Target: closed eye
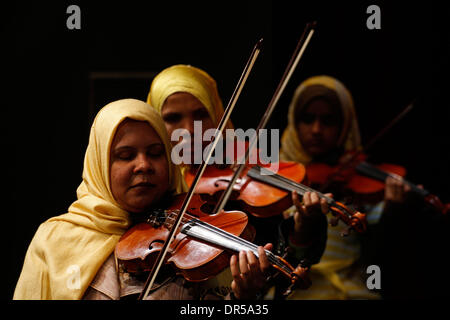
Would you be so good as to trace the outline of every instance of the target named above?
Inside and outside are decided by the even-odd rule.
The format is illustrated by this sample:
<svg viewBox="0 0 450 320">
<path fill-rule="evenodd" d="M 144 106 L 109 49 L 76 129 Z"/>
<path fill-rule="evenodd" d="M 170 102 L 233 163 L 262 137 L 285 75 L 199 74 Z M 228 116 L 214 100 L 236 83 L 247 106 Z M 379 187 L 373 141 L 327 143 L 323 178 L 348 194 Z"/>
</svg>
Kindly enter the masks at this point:
<svg viewBox="0 0 450 320">
<path fill-rule="evenodd" d="M 159 144 L 158 142 L 158 144 L 154 144 L 148 147 L 147 154 L 152 157 L 158 157 L 165 154 L 165 148 L 163 144 Z"/>
<path fill-rule="evenodd" d="M 167 113 L 162 116 L 164 122 L 173 124 L 178 122 L 182 119 L 182 115 L 179 113 Z"/>
<path fill-rule="evenodd" d="M 193 112 L 193 116 L 194 120 L 198 120 L 205 119 L 209 118 L 210 116 L 206 108 L 202 108 L 198 109 Z"/>
<path fill-rule="evenodd" d="M 116 149 L 113 154 L 114 158 L 117 159 L 127 161 L 132 160 L 136 155 L 136 150 L 130 147 L 123 147 Z"/>
</svg>

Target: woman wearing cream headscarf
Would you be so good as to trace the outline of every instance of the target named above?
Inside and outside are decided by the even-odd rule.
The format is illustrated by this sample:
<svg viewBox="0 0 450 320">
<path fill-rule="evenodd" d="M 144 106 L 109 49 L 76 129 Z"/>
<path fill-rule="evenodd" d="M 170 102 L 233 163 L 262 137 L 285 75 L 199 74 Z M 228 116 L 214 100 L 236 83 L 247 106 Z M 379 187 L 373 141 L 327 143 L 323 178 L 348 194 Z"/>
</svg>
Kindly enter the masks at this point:
<svg viewBox="0 0 450 320">
<path fill-rule="evenodd" d="M 337 115 L 341 121 L 339 133 L 336 137 L 335 145 L 333 147 L 342 151 L 351 151 L 358 150 L 361 146 L 359 130 L 358 124 L 354 108 L 353 99 L 347 88 L 338 80 L 328 76 L 315 76 L 306 80 L 299 85 L 295 92 L 289 107 L 288 116 L 288 125 L 282 136 L 280 157 L 286 160 L 294 161 L 306 164 L 310 163 L 313 159 L 313 155 L 307 152 L 300 139 L 298 129 L 301 114 L 310 103 L 320 98 L 328 102 L 336 108 L 333 112 L 339 111 Z"/>
<path fill-rule="evenodd" d="M 92 126 L 84 161 L 83 180 L 77 191 L 77 200 L 68 208 L 68 213 L 49 219 L 39 227 L 28 249 L 22 271 L 14 293 L 14 299 L 78 299 L 82 297 L 98 271 L 113 251 L 120 237 L 130 225 L 129 213 L 115 199 L 111 185 L 110 148 L 119 125 L 127 119 L 147 122 L 157 134 L 164 147 L 165 161 L 169 165 L 166 184 L 167 190 L 153 190 L 152 195 L 161 196 L 160 192 L 179 193 L 185 188 L 178 168 L 169 162 L 171 146 L 164 125 L 159 115 L 145 103 L 137 100 L 125 99 L 108 104 L 97 115 Z M 156 198 L 150 200 L 157 202 Z"/>
<path fill-rule="evenodd" d="M 368 224 L 368 231 L 362 236 L 352 233 L 346 237 L 339 235 L 345 228 L 341 222 L 335 227 L 328 227 L 328 238 L 325 251 L 320 262 L 312 268 L 312 278 L 313 286 L 306 292 L 296 291 L 291 298 L 296 299 L 370 299 L 412 296 L 404 282 L 409 282 L 410 276 L 416 271 L 406 272 L 409 257 L 402 245 L 414 248 L 415 238 L 410 236 L 416 227 L 405 225 L 405 217 L 410 217 L 421 211 L 422 206 L 410 191 L 410 187 L 401 179 L 389 177 L 385 180 L 384 199 L 376 203 L 371 199 L 361 199 L 355 196 L 353 200 L 366 215 Z M 349 91 L 340 81 L 328 76 L 314 76 L 302 82 L 295 92 L 289 108 L 288 125 L 282 137 L 282 145 L 281 158 L 299 162 L 307 165 L 316 163 L 334 166 L 346 161 L 344 153 L 361 150 L 359 130 L 352 97 Z M 346 194 L 338 195 L 342 189 L 329 182 L 329 191 L 339 198 Z M 410 288 L 415 291 L 418 284 L 414 282 Z M 398 229 L 409 231 L 399 236 Z M 388 252 L 393 252 L 394 260 Z M 420 246 L 424 243 L 420 237 Z M 381 287 L 381 278 L 385 279 Z"/>
<path fill-rule="evenodd" d="M 347 88 L 337 79 L 327 76 L 314 76 L 301 83 L 295 92 L 289 107 L 288 120 L 288 125 L 283 134 L 282 140 L 281 159 L 307 164 L 317 162 L 335 165 L 345 151 L 357 150 L 361 147 L 359 130 L 352 97 Z M 289 298 L 296 299 L 349 299 L 356 298 L 363 299 L 378 298 L 377 294 L 368 290 L 363 279 L 365 271 L 358 266 L 358 260 L 360 256 L 361 245 L 358 235 L 351 234 L 347 237 L 342 237 L 340 233 L 346 228 L 340 221 L 336 227 L 328 227 L 328 234 L 326 248 L 320 262 L 311 268 L 313 286 L 307 291 L 297 291 Z M 376 206 L 371 213 L 367 212 L 369 223 L 377 221 L 381 213 L 380 206 Z"/>
</svg>

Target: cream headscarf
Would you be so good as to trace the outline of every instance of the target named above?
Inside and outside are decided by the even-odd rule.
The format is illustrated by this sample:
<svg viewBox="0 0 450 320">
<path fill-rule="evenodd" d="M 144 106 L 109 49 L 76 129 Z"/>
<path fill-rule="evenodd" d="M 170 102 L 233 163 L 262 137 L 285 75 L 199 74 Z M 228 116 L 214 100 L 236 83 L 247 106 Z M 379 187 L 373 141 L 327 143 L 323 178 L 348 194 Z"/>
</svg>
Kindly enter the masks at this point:
<svg viewBox="0 0 450 320">
<path fill-rule="evenodd" d="M 83 180 L 76 192 L 78 199 L 68 208 L 68 213 L 51 218 L 40 225 L 28 249 L 22 271 L 14 293 L 14 299 L 81 299 L 85 291 L 104 262 L 112 252 L 121 235 L 126 231 L 130 224 L 128 213 L 122 209 L 113 198 L 110 182 L 110 168 L 109 161 L 111 144 L 119 124 L 127 118 L 140 121 L 147 121 L 156 131 L 165 145 L 167 158 L 169 162 L 169 177 L 170 187 L 173 192 L 182 192 L 185 187 L 179 170 L 170 160 L 171 145 L 163 122 L 159 114 L 142 101 L 131 99 L 125 99 L 110 103 L 98 112 L 91 129 L 89 141 L 84 160 Z"/>
<path fill-rule="evenodd" d="M 280 158 L 284 160 L 294 161 L 306 164 L 311 162 L 312 158 L 304 149 L 300 141 L 297 130 L 296 117 L 313 99 L 328 94 L 325 90 L 316 86 L 322 86 L 335 92 L 338 100 L 343 120 L 342 127 L 338 141 L 338 146 L 343 147 L 344 151 L 358 150 L 361 146 L 359 129 L 352 96 L 348 89 L 338 80 L 329 76 L 322 75 L 309 78 L 301 83 L 296 90 L 289 107 L 288 120 L 288 125 L 282 136 Z M 319 263 L 312 266 L 311 271 L 313 286 L 307 290 L 297 290 L 288 298 L 293 299 L 335 299 L 343 297 L 351 290 L 364 289 L 359 287 L 356 282 L 349 280 L 345 283 L 338 272 L 352 265 L 358 256 L 359 248 L 354 236 L 344 238 L 338 233 L 346 227 L 340 223 L 337 227 L 328 228 L 326 249 Z"/>
<path fill-rule="evenodd" d="M 184 92 L 192 94 L 195 97 L 205 106 L 214 124 L 217 126 L 224 112 L 222 101 L 219 95 L 216 82 L 211 76 L 201 69 L 188 65 L 180 65 L 172 66 L 163 70 L 156 76 L 152 82 L 148 96 L 147 103 L 154 107 L 160 113 L 165 100 L 172 94 L 179 92 Z M 232 128 L 231 121 L 228 121 L 226 128 Z"/>
<path fill-rule="evenodd" d="M 319 85 L 334 91 L 338 97 L 343 121 L 341 134 L 338 140 L 338 146 L 343 146 L 345 151 L 360 149 L 360 136 L 358 124 L 354 107 L 353 99 L 348 89 L 338 80 L 329 76 L 322 75 L 309 78 L 301 83 L 296 89 L 289 107 L 288 116 L 288 124 L 282 136 L 281 143 L 280 159 L 288 161 L 293 161 L 307 164 L 312 161 L 311 156 L 306 152 L 301 144 L 298 134 L 295 116 L 299 111 L 298 108 L 304 108 L 313 97 L 311 97 L 299 105 L 299 100 L 303 97 L 310 87 Z"/>
</svg>

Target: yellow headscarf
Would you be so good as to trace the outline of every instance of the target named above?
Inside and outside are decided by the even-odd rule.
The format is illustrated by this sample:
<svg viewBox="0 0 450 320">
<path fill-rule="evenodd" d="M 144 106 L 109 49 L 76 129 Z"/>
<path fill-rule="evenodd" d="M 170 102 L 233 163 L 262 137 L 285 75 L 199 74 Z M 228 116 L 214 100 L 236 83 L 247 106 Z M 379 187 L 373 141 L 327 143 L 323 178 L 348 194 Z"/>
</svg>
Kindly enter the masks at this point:
<svg viewBox="0 0 450 320">
<path fill-rule="evenodd" d="M 171 145 L 163 122 L 159 114 L 142 101 L 131 99 L 125 99 L 110 103 L 98 112 L 91 129 L 89 141 L 84 160 L 83 180 L 76 192 L 78 199 L 68 208 L 68 213 L 51 218 L 40 225 L 28 249 L 22 271 L 14 293 L 14 299 L 80 299 L 103 263 L 113 251 L 121 235 L 126 231 L 130 224 L 128 213 L 119 206 L 112 195 L 110 180 L 110 168 L 109 161 L 111 144 L 119 124 L 127 118 L 140 121 L 146 121 L 155 129 L 165 146 L 167 158 L 169 162 L 169 177 L 170 187 L 173 192 L 180 192 L 186 189 L 179 170 L 170 160 Z"/>
<path fill-rule="evenodd" d="M 195 97 L 205 106 L 214 124 L 217 126 L 224 112 L 222 101 L 219 95 L 216 82 L 211 76 L 201 69 L 188 65 L 183 65 L 179 64 L 166 68 L 157 75 L 152 82 L 148 96 L 147 103 L 154 107 L 160 113 L 165 100 L 172 94 L 179 92 L 184 92 L 192 94 Z M 232 128 L 231 121 L 228 121 L 226 128 Z"/>
<path fill-rule="evenodd" d="M 282 136 L 281 143 L 280 159 L 288 161 L 293 161 L 307 164 L 312 161 L 311 157 L 304 149 L 300 141 L 298 134 L 295 116 L 298 112 L 297 108 L 304 108 L 308 103 L 307 101 L 299 105 L 299 101 L 311 86 L 315 86 L 319 85 L 334 91 L 338 97 L 343 119 L 343 124 L 341 134 L 338 140 L 338 145 L 343 146 L 345 151 L 353 150 L 357 150 L 361 144 L 358 124 L 354 107 L 353 99 L 348 89 L 338 80 L 329 76 L 323 75 L 309 78 L 301 83 L 296 89 L 289 107 L 288 116 L 288 124 Z M 311 101 L 311 97 L 308 101 Z"/>
</svg>

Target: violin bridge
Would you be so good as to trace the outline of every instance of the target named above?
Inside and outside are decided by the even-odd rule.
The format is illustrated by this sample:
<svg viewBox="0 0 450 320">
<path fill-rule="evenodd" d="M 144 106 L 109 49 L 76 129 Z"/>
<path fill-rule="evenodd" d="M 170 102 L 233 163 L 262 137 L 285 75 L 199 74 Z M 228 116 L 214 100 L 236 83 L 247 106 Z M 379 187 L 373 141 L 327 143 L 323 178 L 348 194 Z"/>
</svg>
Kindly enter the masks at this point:
<svg viewBox="0 0 450 320">
<path fill-rule="evenodd" d="M 151 212 L 149 217 L 147 218 L 146 222 L 156 228 L 158 228 L 165 224 L 168 216 L 169 210 L 157 209 Z"/>
</svg>

